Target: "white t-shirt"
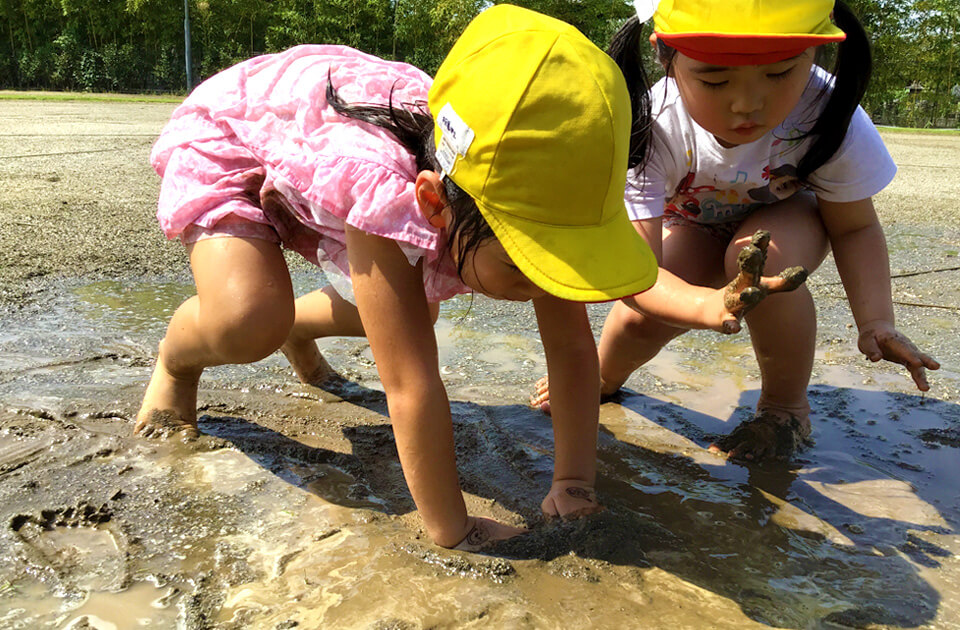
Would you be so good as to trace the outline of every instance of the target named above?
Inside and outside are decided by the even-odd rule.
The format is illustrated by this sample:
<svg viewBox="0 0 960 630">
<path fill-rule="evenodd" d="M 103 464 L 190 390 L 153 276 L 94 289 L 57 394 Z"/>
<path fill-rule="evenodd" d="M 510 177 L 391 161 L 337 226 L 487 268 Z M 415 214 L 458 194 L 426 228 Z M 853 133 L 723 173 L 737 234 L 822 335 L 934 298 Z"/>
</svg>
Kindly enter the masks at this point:
<svg viewBox="0 0 960 630">
<path fill-rule="evenodd" d="M 813 125 L 828 96 L 818 99 L 824 87 L 832 84 L 833 76 L 821 68 L 814 66 L 807 86 L 798 104 L 781 125 L 754 142 L 729 148 L 722 147 L 712 134 L 700 127 L 688 114 L 673 78 L 662 79 L 651 90 L 651 102 L 655 117 L 649 159 L 644 169 L 634 168 L 628 173 L 625 197 L 628 213 L 634 221 L 670 213 L 679 214 L 697 223 L 718 224 L 741 220 L 758 208 L 788 197 L 802 187 L 796 177 L 796 166 L 814 141 L 810 138 L 796 139 Z M 846 202 L 868 198 L 882 190 L 893 178 L 896 167 L 876 129 L 863 109 L 858 107 L 837 152 L 807 178 L 817 196 L 827 201 Z"/>
</svg>

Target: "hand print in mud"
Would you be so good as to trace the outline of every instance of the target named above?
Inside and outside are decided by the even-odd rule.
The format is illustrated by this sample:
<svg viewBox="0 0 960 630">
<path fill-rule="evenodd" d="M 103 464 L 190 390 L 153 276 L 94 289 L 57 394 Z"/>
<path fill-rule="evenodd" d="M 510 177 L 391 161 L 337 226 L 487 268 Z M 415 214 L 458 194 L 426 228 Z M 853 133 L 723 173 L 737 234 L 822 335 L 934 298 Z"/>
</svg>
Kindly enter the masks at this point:
<svg viewBox="0 0 960 630">
<path fill-rule="evenodd" d="M 766 187 L 750 189 L 748 193 L 751 199 L 765 203 L 773 203 L 788 198 L 803 187 L 796 175 L 796 166 L 789 164 L 785 164 L 765 172 L 765 180 L 769 176 L 769 181 Z"/>
</svg>

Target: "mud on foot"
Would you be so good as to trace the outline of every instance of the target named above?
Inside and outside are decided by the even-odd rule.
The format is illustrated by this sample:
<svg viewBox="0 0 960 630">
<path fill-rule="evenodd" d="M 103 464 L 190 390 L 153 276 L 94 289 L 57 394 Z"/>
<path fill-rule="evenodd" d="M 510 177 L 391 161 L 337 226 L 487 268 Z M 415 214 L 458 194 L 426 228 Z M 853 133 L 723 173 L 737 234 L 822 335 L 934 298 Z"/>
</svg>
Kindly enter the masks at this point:
<svg viewBox="0 0 960 630">
<path fill-rule="evenodd" d="M 183 377 L 171 373 L 166 369 L 162 356 L 162 344 L 161 351 L 158 355 L 157 362 L 149 384 L 146 389 L 144 397 L 134 428 L 134 435 L 153 438 L 168 438 L 175 435 L 191 439 L 199 436 L 196 413 L 197 389 L 200 375 Z"/>
<path fill-rule="evenodd" d="M 191 422 L 184 419 L 175 412 L 168 410 L 151 409 L 139 415 L 134 429 L 134 433 L 143 437 L 165 439 L 175 436 L 179 436 L 186 439 L 194 439 L 200 436 L 196 421 Z"/>
<path fill-rule="evenodd" d="M 301 383 L 314 386 L 321 387 L 328 379 L 338 375 L 321 354 L 314 340 L 309 340 L 304 342 L 288 339 L 280 349 L 294 370 Z"/>
<path fill-rule="evenodd" d="M 315 387 L 340 398 L 347 400 L 362 397 L 365 391 L 363 387 L 338 374 L 321 354 L 314 340 L 299 342 L 288 340 L 280 349 L 291 365 L 301 383 Z"/>
<path fill-rule="evenodd" d="M 723 455 L 735 460 L 743 460 L 755 463 L 763 461 L 787 461 L 805 445 L 809 444 L 810 427 L 808 419 L 806 423 L 793 414 L 780 414 L 767 410 L 760 410 L 752 419 L 741 422 L 731 433 L 719 439 L 708 447 L 711 452 Z"/>
</svg>

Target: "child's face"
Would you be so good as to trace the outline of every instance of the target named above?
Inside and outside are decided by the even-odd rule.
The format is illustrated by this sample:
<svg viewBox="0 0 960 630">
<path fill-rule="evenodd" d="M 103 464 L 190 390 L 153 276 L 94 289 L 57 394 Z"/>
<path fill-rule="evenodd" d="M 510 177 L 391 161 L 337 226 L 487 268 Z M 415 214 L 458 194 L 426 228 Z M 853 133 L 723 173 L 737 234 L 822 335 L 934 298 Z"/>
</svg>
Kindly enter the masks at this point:
<svg viewBox="0 0 960 630">
<path fill-rule="evenodd" d="M 781 123 L 797 104 L 808 81 L 815 50 L 811 47 L 799 56 L 772 64 L 740 66 L 717 66 L 695 60 L 678 52 L 673 61 L 672 71 L 685 106 L 692 117 L 701 127 L 713 134 L 721 145 L 730 147 L 755 141 Z"/>
<path fill-rule="evenodd" d="M 473 251 L 466 254 L 461 276 L 464 283 L 472 289 L 493 298 L 515 301 L 526 301 L 544 296 L 548 294 L 527 278 L 515 265 L 496 238 L 492 238 L 485 241 Z M 456 257 L 458 250 L 455 242 L 453 250 Z"/>
</svg>

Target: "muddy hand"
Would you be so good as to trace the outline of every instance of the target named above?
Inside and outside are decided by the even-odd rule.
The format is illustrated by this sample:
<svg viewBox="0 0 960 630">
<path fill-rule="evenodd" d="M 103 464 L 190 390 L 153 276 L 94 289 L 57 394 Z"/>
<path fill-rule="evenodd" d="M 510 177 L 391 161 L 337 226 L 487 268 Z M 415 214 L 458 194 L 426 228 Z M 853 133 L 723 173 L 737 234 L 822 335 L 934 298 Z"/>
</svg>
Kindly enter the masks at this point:
<svg viewBox="0 0 960 630">
<path fill-rule="evenodd" d="M 882 359 L 903 365 L 908 369 L 919 390 L 926 392 L 930 389 L 926 376 L 925 369 L 939 370 L 940 364 L 928 355 L 922 352 L 913 344 L 911 340 L 897 330 L 888 322 L 879 322 L 866 325 L 859 335 L 858 347 L 871 361 L 876 362 Z"/>
<path fill-rule="evenodd" d="M 487 518 L 469 516 L 470 528 L 464 539 L 452 549 L 461 551 L 476 552 L 496 542 L 512 538 L 527 533 L 528 529 L 509 526 Z"/>
<path fill-rule="evenodd" d="M 736 317 L 736 321 L 732 320 L 724 323 L 724 332 L 733 333 L 739 329 L 738 321 L 769 294 L 794 290 L 805 282 L 808 272 L 801 266 L 788 268 L 775 277 L 766 277 L 762 275 L 766 261 L 766 253 L 770 240 L 770 233 L 759 229 L 753 236 L 750 244 L 744 247 L 738 256 L 738 274 L 724 289 L 724 304 L 727 310 Z"/>
<path fill-rule="evenodd" d="M 551 411 L 550 406 L 548 377 L 545 376 L 537 381 L 534 392 L 529 399 L 529 406 L 533 409 L 538 410 L 549 416 Z"/>
<path fill-rule="evenodd" d="M 605 509 L 598 501 L 594 489 L 581 481 L 576 480 L 554 481 L 550 491 L 541 504 L 541 510 L 548 521 L 558 518 L 565 520 L 574 520 L 590 514 L 598 513 Z"/>
</svg>

